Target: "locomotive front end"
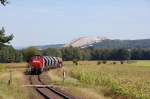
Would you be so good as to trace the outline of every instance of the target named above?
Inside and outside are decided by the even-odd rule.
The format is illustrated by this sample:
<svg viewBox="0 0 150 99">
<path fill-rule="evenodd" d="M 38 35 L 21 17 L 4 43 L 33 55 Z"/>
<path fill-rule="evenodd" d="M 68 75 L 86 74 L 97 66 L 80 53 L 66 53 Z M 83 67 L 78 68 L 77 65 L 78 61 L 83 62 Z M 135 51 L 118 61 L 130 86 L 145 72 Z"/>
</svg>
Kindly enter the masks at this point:
<svg viewBox="0 0 150 99">
<path fill-rule="evenodd" d="M 31 65 L 35 67 L 33 68 L 41 69 L 43 65 L 41 61 L 39 60 L 32 60 Z"/>
<path fill-rule="evenodd" d="M 43 65 L 44 67 L 43 62 L 43 57 L 41 56 L 36 56 L 32 57 L 29 63 L 29 66 L 31 73 L 40 74 L 43 70 Z"/>
</svg>

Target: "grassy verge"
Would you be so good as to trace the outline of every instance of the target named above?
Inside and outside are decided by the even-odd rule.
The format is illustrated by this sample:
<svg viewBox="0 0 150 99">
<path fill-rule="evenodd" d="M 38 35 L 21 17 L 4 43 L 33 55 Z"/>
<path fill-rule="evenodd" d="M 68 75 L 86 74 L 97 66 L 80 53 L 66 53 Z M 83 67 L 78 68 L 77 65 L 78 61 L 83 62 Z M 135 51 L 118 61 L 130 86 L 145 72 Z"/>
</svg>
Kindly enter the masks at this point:
<svg viewBox="0 0 150 99">
<path fill-rule="evenodd" d="M 23 73 L 21 72 L 16 71 L 12 71 L 12 83 L 10 85 L 8 84 L 10 77 L 10 75 L 9 70 L 4 69 L 5 65 L 4 67 L 5 64 L 4 63 L 2 68 L 1 66 L 0 77 L 0 99 L 28 99 L 28 96 L 25 88 L 21 86 L 24 84 L 24 80 Z"/>
<path fill-rule="evenodd" d="M 6 67 L 4 64 L 0 64 L 0 72 L 4 71 Z"/>
<path fill-rule="evenodd" d="M 94 89 L 94 87 L 89 86 L 82 83 L 78 80 L 70 76 L 69 76 L 70 69 L 71 68 L 64 68 L 67 72 L 67 76 L 64 82 L 62 78 L 62 73 L 63 69 L 59 69 L 53 70 L 48 73 L 51 79 L 52 80 L 46 81 L 49 82 L 49 83 L 57 86 L 61 86 L 60 87 L 65 89 L 63 90 L 68 90 L 69 93 L 70 91 L 72 95 L 78 96 L 82 99 L 110 99 L 110 97 L 106 96 L 99 91 Z M 69 69 L 68 71 L 67 69 L 68 69 Z"/>
</svg>

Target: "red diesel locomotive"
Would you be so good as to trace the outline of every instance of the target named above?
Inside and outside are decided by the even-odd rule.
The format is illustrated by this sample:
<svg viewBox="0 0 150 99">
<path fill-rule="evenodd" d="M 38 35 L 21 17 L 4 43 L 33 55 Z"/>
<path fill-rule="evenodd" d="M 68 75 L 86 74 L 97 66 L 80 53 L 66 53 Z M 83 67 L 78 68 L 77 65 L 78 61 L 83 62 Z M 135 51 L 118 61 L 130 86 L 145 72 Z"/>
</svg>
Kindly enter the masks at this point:
<svg viewBox="0 0 150 99">
<path fill-rule="evenodd" d="M 63 62 L 62 58 L 58 57 L 44 56 L 35 56 L 31 58 L 28 64 L 29 70 L 30 73 L 33 74 L 31 73 L 39 74 L 43 72 L 44 71 L 46 71 L 50 69 L 51 68 L 59 68 L 63 66 Z"/>
</svg>

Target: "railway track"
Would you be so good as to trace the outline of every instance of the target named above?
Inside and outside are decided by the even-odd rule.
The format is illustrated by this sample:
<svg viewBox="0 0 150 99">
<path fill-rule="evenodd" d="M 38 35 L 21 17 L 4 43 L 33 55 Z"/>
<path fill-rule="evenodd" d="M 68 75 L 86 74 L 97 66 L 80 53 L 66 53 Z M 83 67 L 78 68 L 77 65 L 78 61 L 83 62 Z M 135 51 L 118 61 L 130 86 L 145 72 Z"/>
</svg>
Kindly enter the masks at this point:
<svg viewBox="0 0 150 99">
<path fill-rule="evenodd" d="M 29 78 L 30 84 L 32 85 L 36 85 L 34 87 L 35 89 L 40 95 L 41 96 L 40 99 L 72 99 L 72 98 L 68 96 L 61 92 L 60 92 L 52 86 L 43 86 L 41 85 L 45 85 L 43 81 L 40 79 L 40 75 L 31 75 Z"/>
</svg>

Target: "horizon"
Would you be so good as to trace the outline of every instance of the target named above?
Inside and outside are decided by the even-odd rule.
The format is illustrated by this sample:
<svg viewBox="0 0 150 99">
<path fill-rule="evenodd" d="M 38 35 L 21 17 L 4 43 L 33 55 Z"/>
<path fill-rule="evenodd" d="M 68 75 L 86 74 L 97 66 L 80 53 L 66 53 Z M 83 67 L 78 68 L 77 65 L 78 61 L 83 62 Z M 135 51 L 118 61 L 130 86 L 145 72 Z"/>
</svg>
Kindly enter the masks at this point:
<svg viewBox="0 0 150 99">
<path fill-rule="evenodd" d="M 115 0 L 117 1 L 109 0 L 108 1 L 102 0 L 81 0 L 83 1 L 77 0 L 76 1 L 70 0 L 57 1 L 51 0 L 42 0 L 36 1 L 34 0 L 29 2 L 25 0 L 20 1 L 16 0 L 9 0 L 11 4 L 9 4 L 4 7 L 0 6 L 1 15 L 0 22 L 0 28 L 4 26 L 7 35 L 13 33 L 15 37 L 11 43 L 15 47 L 19 46 L 22 47 L 41 45 L 54 44 L 63 44 L 68 42 L 75 38 L 87 36 L 95 36 L 106 37 L 110 39 L 119 39 L 123 40 L 128 39 L 146 39 L 150 38 L 150 28 L 149 30 L 150 22 L 150 1 L 146 0 L 129 0 L 123 1 Z"/>
</svg>

